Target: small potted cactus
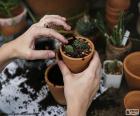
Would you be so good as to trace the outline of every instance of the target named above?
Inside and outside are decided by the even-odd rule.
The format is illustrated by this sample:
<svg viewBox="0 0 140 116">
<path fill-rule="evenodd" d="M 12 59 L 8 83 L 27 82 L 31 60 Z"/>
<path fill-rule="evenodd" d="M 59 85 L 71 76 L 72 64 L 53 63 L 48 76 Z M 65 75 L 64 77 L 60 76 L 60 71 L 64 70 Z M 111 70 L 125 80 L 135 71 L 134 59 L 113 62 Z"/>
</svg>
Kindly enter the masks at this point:
<svg viewBox="0 0 140 116">
<path fill-rule="evenodd" d="M 0 31 L 2 35 L 6 36 L 10 36 L 18 33 L 22 31 L 27 25 L 26 17 L 27 11 L 23 4 L 22 5 L 22 1 L 20 0 L 0 0 Z"/>
<path fill-rule="evenodd" d="M 64 45 L 63 44 L 60 48 L 60 52 L 62 59 L 68 67 L 73 73 L 78 73 L 84 70 L 88 65 L 90 61 L 93 56 L 94 51 L 95 51 L 93 43 L 88 39 L 80 36 L 70 36 L 72 37 L 68 37 L 68 42 L 69 40 L 68 44 Z"/>
<path fill-rule="evenodd" d="M 118 24 L 114 26 L 113 31 L 110 33 L 108 30 L 108 29 L 105 24 L 105 21 L 103 21 L 103 17 L 99 13 L 97 19 L 94 20 L 95 24 L 98 29 L 102 34 L 105 37 L 106 41 L 106 56 L 108 60 L 118 59 L 119 60 L 123 60 L 128 53 L 130 52 L 132 45 L 132 43 L 130 37 L 130 32 L 127 30 L 125 30 L 124 13 L 125 12 L 121 12 Z"/>
<path fill-rule="evenodd" d="M 104 60 L 103 67 L 103 74 L 105 81 L 105 86 L 109 88 L 111 87 L 118 88 L 119 88 L 121 83 L 123 72 L 123 66 L 121 61 L 115 60 L 106 60 L 105 62 Z"/>
</svg>

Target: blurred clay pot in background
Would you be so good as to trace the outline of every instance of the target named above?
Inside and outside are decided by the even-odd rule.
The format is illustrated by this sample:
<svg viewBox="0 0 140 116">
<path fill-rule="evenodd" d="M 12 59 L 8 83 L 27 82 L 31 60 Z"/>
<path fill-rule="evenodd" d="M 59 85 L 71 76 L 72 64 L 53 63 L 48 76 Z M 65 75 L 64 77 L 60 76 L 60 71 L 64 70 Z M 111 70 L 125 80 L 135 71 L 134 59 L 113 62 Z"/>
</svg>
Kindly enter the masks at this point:
<svg viewBox="0 0 140 116">
<path fill-rule="evenodd" d="M 57 64 L 52 64 L 54 65 L 50 65 L 46 70 L 45 75 L 45 80 L 52 95 L 57 102 L 62 105 L 66 105 L 66 102 L 64 94 L 64 87 L 63 78 L 60 70 Z"/>
<path fill-rule="evenodd" d="M 33 0 L 26 0 L 29 5 L 33 11 L 36 15 L 41 17 L 45 15 L 46 14 L 56 14 L 61 15 L 67 17 L 73 16 L 83 11 L 85 7 L 86 0 L 60 0 L 59 1 L 55 0 L 35 0 L 37 1 Z"/>
<path fill-rule="evenodd" d="M 26 18 L 27 12 L 26 8 L 22 5 L 19 6 L 13 9 L 12 14 L 13 17 L 7 18 L 4 17 L 0 15 L 0 31 L 2 34 L 2 35 L 6 36 L 10 36 L 21 32 L 22 31 L 26 28 L 27 24 Z"/>
<path fill-rule="evenodd" d="M 126 109 L 136 109 L 140 110 L 140 91 L 133 91 L 131 92 L 130 92 L 125 96 L 124 101 L 124 105 Z M 138 113 L 139 113 L 139 112 L 138 111 Z"/>
<path fill-rule="evenodd" d="M 130 0 L 107 0 L 107 4 L 112 7 L 118 9 L 120 9 L 125 10 L 129 8 L 130 4 Z"/>
<path fill-rule="evenodd" d="M 127 45 L 123 47 L 117 47 L 113 45 L 109 42 L 107 42 L 106 49 L 106 58 L 111 60 L 114 59 L 123 60 L 128 53 L 130 52 L 132 45 L 131 41 L 129 40 Z"/>
<path fill-rule="evenodd" d="M 85 0 L 58 0 L 60 1 L 56 0 L 26 0 L 29 5 L 34 13 L 38 16 L 41 17 L 47 14 L 48 15 L 53 15 L 51 14 L 60 15 L 66 17 L 68 22 L 72 23 L 76 21 L 76 20 L 82 16 L 80 14 L 84 11 L 85 7 L 87 1 Z"/>
<path fill-rule="evenodd" d="M 140 90 L 140 52 L 136 52 L 129 54 L 124 60 L 124 64 L 123 62 L 124 66 L 125 78 L 130 89 L 136 89 Z"/>
<path fill-rule="evenodd" d="M 127 10 L 129 8 L 130 4 L 130 0 L 107 0 L 106 5 L 106 18 L 107 24 L 110 30 L 112 31 L 115 25 L 117 25 L 118 21 L 119 21 L 120 13 L 123 11 Z"/>
</svg>

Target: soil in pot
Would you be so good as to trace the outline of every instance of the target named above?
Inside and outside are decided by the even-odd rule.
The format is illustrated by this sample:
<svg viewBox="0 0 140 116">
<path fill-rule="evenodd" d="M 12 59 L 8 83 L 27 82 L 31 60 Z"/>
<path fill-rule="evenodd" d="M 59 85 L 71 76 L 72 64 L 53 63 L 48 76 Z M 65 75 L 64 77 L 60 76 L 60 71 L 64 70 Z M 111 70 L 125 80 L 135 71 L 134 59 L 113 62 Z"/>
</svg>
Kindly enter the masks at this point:
<svg viewBox="0 0 140 116">
<path fill-rule="evenodd" d="M 64 85 L 62 73 L 61 72 L 58 65 L 54 65 L 50 70 L 48 73 L 48 80 L 53 84 L 59 86 L 63 86 Z"/>
<path fill-rule="evenodd" d="M 63 46 L 62 49 L 65 54 L 70 57 L 75 58 L 83 58 L 84 60 L 84 57 L 88 55 L 91 51 L 91 49 L 87 41 L 79 38 L 79 39 L 74 38 L 76 37 L 70 37 L 72 38 L 68 38 L 69 42 L 68 44 Z"/>
</svg>

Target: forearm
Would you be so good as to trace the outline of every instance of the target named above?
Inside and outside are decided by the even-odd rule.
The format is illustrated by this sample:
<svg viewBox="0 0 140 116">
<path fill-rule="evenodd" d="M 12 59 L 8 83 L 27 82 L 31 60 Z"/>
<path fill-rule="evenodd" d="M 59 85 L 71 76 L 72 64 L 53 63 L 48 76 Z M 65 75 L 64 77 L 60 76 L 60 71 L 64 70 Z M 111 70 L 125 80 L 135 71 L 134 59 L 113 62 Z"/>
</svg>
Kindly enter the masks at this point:
<svg viewBox="0 0 140 116">
<path fill-rule="evenodd" d="M 15 57 L 14 56 L 14 52 L 13 45 L 9 45 L 12 43 L 8 43 L 3 45 L 0 47 L 0 73 L 2 71 L 5 66 L 9 63 L 11 62 L 9 61 L 12 61 Z"/>
</svg>

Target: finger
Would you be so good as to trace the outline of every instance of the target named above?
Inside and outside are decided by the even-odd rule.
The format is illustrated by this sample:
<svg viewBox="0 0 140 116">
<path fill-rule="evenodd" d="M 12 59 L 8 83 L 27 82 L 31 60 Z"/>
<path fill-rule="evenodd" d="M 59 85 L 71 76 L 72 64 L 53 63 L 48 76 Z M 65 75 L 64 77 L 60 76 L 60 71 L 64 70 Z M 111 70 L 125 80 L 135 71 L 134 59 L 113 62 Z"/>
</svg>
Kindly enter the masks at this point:
<svg viewBox="0 0 140 116">
<path fill-rule="evenodd" d="M 28 59 L 32 60 L 39 59 L 46 59 L 55 57 L 55 53 L 53 51 L 49 50 L 31 50 L 28 56 Z"/>
<path fill-rule="evenodd" d="M 39 37 L 40 36 L 44 36 L 48 37 L 55 38 L 60 41 L 64 43 L 68 43 L 68 40 L 65 39 L 64 36 L 63 36 L 54 30 L 52 29 L 44 28 L 36 26 L 32 27 L 30 35 L 34 36 L 33 37 L 33 39 Z"/>
<path fill-rule="evenodd" d="M 68 78 L 68 77 L 66 76 L 71 75 L 71 73 L 67 66 L 61 61 L 58 61 L 58 65 L 62 73 L 64 82 L 66 82 Z"/>
<path fill-rule="evenodd" d="M 66 21 L 66 18 L 59 15 L 45 15 L 41 20 L 43 19 L 52 18 L 60 19 Z"/>
<path fill-rule="evenodd" d="M 45 20 L 41 23 L 44 23 L 44 26 L 46 24 L 50 25 L 48 24 L 53 24 L 59 26 L 63 26 L 65 28 L 63 29 L 70 30 L 71 29 L 71 25 L 70 27 L 65 21 L 59 19 L 53 18 L 49 18 Z"/>
<path fill-rule="evenodd" d="M 102 71 L 101 64 L 99 64 L 98 68 L 96 70 L 96 76 L 97 78 L 101 78 L 102 76 Z"/>
<path fill-rule="evenodd" d="M 89 108 L 96 95 L 98 90 L 99 90 L 99 85 L 95 85 L 97 86 L 94 88 L 94 90 L 91 95 L 89 99 L 88 108 Z"/>
<path fill-rule="evenodd" d="M 97 83 L 96 87 L 95 87 L 93 92 L 90 98 L 91 103 L 92 102 L 94 98 L 95 97 L 96 97 L 97 92 L 99 89 L 100 85 L 98 84 Z"/>
<path fill-rule="evenodd" d="M 100 61 L 99 56 L 97 52 L 95 52 L 93 57 L 87 69 L 85 70 L 90 73 L 93 72 L 91 73 L 95 74 L 96 70 L 100 64 Z"/>
</svg>

